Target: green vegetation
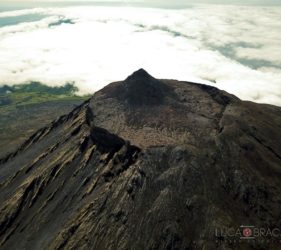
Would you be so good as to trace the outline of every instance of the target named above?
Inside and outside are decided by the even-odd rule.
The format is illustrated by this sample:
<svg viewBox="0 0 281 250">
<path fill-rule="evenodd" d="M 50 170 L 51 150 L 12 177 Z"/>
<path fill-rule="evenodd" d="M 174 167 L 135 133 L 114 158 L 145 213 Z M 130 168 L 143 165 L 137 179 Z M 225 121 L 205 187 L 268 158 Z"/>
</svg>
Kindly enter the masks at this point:
<svg viewBox="0 0 281 250">
<path fill-rule="evenodd" d="M 47 93 L 57 95 L 74 95 L 78 90 L 78 88 L 73 84 L 75 83 L 68 83 L 63 86 L 56 87 L 52 87 L 42 84 L 38 82 L 30 82 L 32 83 L 11 86 L 5 85 L 1 87 L 0 88 L 0 94 L 15 93 L 20 93 L 24 92 L 29 93 L 35 93 L 33 92 L 40 93 Z"/>
<path fill-rule="evenodd" d="M 9 86 L 5 85 L 0 88 L 0 111 L 4 109 L 5 111 L 17 108 L 23 106 L 55 101 L 74 101 L 85 100 L 90 96 L 78 96 L 75 94 L 79 89 L 72 83 L 68 83 L 63 86 L 57 87 L 50 87 L 40 83 L 36 82 L 32 82 L 28 84 Z"/>
</svg>

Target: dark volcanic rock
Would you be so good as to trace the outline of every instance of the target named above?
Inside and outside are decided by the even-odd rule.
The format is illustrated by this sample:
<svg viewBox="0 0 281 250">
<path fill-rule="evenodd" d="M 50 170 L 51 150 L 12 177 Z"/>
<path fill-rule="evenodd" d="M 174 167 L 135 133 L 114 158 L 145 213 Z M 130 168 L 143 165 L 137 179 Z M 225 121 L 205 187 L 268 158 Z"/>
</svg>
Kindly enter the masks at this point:
<svg viewBox="0 0 281 250">
<path fill-rule="evenodd" d="M 15 152 L 0 161 L 0 239 L 1 249 L 185 249 L 280 249 L 279 237 L 266 241 L 243 241 L 235 244 L 232 239 L 215 233 L 219 230 L 238 228 L 242 225 L 252 225 L 259 228 L 273 229 L 281 227 L 281 189 L 280 185 L 281 169 L 281 108 L 273 106 L 244 102 L 225 92 L 209 86 L 171 80 L 157 80 L 141 69 L 122 82 L 112 83 L 94 95 L 90 100 L 36 133 Z"/>
<path fill-rule="evenodd" d="M 140 69 L 131 75 L 121 84 L 119 84 L 114 86 L 110 86 L 106 89 L 114 89 L 107 93 L 111 95 L 114 98 L 118 98 L 120 102 L 126 103 L 132 106 L 151 105 L 159 105 L 163 103 L 165 96 L 172 93 L 172 89 L 167 85 L 160 81 L 154 78 L 150 75 L 144 70 Z"/>
</svg>

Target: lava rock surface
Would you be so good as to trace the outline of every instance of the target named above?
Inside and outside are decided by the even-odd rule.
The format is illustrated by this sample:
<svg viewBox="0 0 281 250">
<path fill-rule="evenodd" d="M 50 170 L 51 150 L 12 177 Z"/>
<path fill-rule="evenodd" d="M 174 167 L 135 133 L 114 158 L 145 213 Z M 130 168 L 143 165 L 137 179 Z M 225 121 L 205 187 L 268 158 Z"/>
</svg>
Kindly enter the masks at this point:
<svg viewBox="0 0 281 250">
<path fill-rule="evenodd" d="M 242 101 L 236 97 L 213 87 L 194 83 L 156 79 L 141 69 L 123 81 L 110 84 L 67 115 L 63 116 L 38 131 L 13 153 L 0 160 L 0 249 L 7 249 L 134 249 L 280 249 L 280 242 L 258 242 L 254 245 L 245 240 L 236 245 L 229 239 L 215 233 L 217 229 L 238 228 L 243 225 L 267 228 L 281 228 L 281 107 Z"/>
</svg>

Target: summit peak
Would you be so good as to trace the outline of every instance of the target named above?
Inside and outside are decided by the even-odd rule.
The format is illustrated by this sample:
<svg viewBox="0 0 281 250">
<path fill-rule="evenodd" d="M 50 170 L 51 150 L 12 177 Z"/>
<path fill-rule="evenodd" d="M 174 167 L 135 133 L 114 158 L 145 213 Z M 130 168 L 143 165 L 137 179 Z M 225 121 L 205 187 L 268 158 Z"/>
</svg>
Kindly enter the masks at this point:
<svg viewBox="0 0 281 250">
<path fill-rule="evenodd" d="M 132 80 L 145 79 L 154 79 L 147 71 L 142 68 L 136 71 L 127 78 L 126 80 L 130 80 L 134 79 Z"/>
<path fill-rule="evenodd" d="M 129 76 L 123 81 L 116 83 L 113 85 L 106 87 L 101 91 L 112 98 L 116 98 L 118 99 L 127 105 L 132 106 L 155 105 L 159 105 L 164 103 L 165 98 L 171 95 L 172 88 L 167 85 L 161 80 L 157 79 L 152 76 L 145 70 L 142 68 L 133 73 Z"/>
<path fill-rule="evenodd" d="M 167 89 L 167 86 L 159 80 L 150 75 L 148 72 L 141 68 L 128 77 L 126 79 L 123 84 L 124 89 L 123 90 L 123 97 L 129 104 L 138 105 L 157 105 L 163 102 Z"/>
</svg>

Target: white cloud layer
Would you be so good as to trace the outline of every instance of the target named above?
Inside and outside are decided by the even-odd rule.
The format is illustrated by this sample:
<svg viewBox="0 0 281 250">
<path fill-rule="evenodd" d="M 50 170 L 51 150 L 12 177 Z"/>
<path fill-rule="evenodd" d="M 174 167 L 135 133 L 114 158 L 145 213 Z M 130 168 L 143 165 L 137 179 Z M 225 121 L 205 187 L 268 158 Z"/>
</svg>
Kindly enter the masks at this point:
<svg viewBox="0 0 281 250">
<path fill-rule="evenodd" d="M 170 78 L 207 83 L 218 87 L 236 95 L 242 99 L 265 103 L 269 103 L 281 106 L 281 24 L 280 20 L 281 12 L 281 7 L 261 7 L 202 5 L 196 5 L 191 8 L 182 10 L 156 9 L 120 7 L 84 7 L 44 8 L 4 12 L 0 13 L 0 24 L 2 18 L 21 16 L 29 14 L 39 14 L 48 15 L 39 21 L 22 23 L 0 28 L 0 84 L 19 84 L 31 81 L 38 81 L 53 86 L 75 81 L 82 94 L 96 91 L 112 81 L 123 79 L 139 68 L 144 68 L 155 77 L 162 78 Z"/>
</svg>

